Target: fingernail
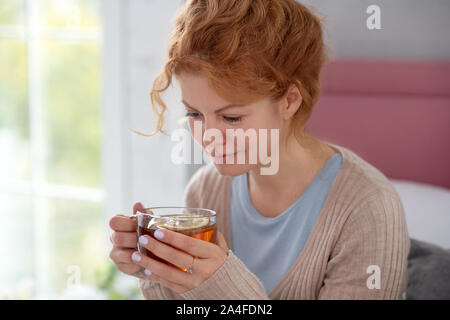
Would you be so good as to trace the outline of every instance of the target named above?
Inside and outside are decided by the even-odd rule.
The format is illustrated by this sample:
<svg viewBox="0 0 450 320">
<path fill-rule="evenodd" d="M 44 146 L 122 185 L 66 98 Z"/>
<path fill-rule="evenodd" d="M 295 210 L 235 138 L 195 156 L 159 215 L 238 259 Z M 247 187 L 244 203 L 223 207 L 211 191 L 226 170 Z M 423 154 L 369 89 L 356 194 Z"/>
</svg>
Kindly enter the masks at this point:
<svg viewBox="0 0 450 320">
<path fill-rule="evenodd" d="M 139 242 L 144 245 L 147 245 L 148 241 L 148 239 L 144 236 L 140 236 L 139 238 Z"/>
<path fill-rule="evenodd" d="M 164 237 L 164 233 L 160 230 L 159 229 L 154 232 L 154 237 L 158 239 L 162 239 Z"/>
<path fill-rule="evenodd" d="M 144 273 L 148 276 L 150 276 L 152 273 L 150 270 L 146 269 L 145 268 Z"/>
<path fill-rule="evenodd" d="M 132 260 L 137 261 L 135 262 L 139 262 L 141 261 L 141 257 L 139 253 L 135 252 L 132 254 Z"/>
</svg>

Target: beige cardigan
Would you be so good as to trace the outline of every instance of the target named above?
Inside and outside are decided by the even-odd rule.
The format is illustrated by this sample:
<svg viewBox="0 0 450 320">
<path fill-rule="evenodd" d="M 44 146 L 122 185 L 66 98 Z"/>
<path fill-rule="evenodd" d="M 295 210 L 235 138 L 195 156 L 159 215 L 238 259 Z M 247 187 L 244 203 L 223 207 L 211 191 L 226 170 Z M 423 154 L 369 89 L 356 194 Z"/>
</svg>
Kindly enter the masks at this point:
<svg viewBox="0 0 450 320">
<path fill-rule="evenodd" d="M 381 172 L 348 149 L 329 143 L 342 154 L 343 162 L 342 167 L 336 178 L 316 223 L 302 251 L 292 266 L 270 293 L 266 293 L 260 281 L 233 253 L 231 247 L 226 261 L 213 275 L 199 286 L 182 294 L 178 294 L 151 280 L 138 280 L 145 299 L 393 299 L 401 299 L 407 284 L 407 257 L 411 246 L 402 204 L 397 193 L 389 181 Z M 229 217 L 230 194 L 232 177 L 220 175 L 213 165 L 209 164 L 199 169 L 190 180 L 185 193 L 185 206 L 209 208 L 217 211 L 217 227 L 225 236 L 228 246 L 232 244 Z M 374 272 L 369 266 L 379 266 L 380 288 L 369 288 Z"/>
</svg>

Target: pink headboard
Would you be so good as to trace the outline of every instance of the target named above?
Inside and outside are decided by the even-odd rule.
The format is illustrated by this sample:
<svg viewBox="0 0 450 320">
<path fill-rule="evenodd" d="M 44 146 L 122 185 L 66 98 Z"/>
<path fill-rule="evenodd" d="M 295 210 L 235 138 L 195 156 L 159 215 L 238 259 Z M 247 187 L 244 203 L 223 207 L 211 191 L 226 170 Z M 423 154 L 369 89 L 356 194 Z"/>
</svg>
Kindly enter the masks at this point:
<svg viewBox="0 0 450 320">
<path fill-rule="evenodd" d="M 322 76 L 322 93 L 308 124 L 309 132 L 322 139 L 345 147 L 353 151 L 373 165 L 390 178 L 422 182 L 450 188 L 450 61 L 332 61 L 324 69 Z"/>
</svg>

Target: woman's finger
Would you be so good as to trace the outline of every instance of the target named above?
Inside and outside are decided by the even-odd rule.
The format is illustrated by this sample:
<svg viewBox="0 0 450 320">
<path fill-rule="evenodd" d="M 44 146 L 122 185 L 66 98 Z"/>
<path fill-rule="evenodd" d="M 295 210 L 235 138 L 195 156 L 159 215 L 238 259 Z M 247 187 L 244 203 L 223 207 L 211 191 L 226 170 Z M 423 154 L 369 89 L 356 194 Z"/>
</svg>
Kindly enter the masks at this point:
<svg viewBox="0 0 450 320">
<path fill-rule="evenodd" d="M 189 289 L 177 284 L 167 280 L 155 274 L 151 274 L 150 276 L 146 276 L 150 279 L 155 281 L 159 283 L 165 287 L 170 289 L 177 293 L 183 293 L 189 290 Z"/>
<path fill-rule="evenodd" d="M 196 286 L 194 282 L 195 281 L 193 275 L 180 270 L 158 261 L 140 253 L 136 250 L 132 255 L 132 260 L 138 265 L 146 269 L 151 271 L 151 273 L 157 275 L 162 278 L 186 288 L 192 288 Z"/>
<path fill-rule="evenodd" d="M 223 235 L 219 230 L 217 236 L 217 241 L 216 241 L 218 246 L 222 248 L 225 252 L 226 254 L 229 250 L 229 248 Z"/>
<path fill-rule="evenodd" d="M 194 256 L 201 258 L 209 258 L 215 250 L 217 246 L 215 244 L 211 243 L 198 239 L 185 235 L 181 233 L 165 229 L 159 229 L 154 232 L 153 236 L 158 240 L 170 245 L 174 247 L 182 250 Z"/>
<path fill-rule="evenodd" d="M 110 253 L 110 258 L 115 264 L 120 263 L 127 263 L 132 264 L 134 263 L 131 258 L 132 253 L 136 250 L 131 249 L 127 249 L 115 247 L 114 246 Z"/>
<path fill-rule="evenodd" d="M 144 207 L 143 207 L 142 203 L 138 202 L 134 204 L 133 207 L 133 214 L 135 214 L 138 212 L 136 211 L 142 212 L 144 211 Z"/>
<path fill-rule="evenodd" d="M 111 228 L 115 231 L 122 232 L 135 232 L 137 228 L 137 224 L 136 219 L 130 219 L 129 217 L 122 215 L 118 214 L 111 218 L 109 223 Z"/>
<path fill-rule="evenodd" d="M 112 233 L 111 239 L 114 245 L 118 247 L 127 248 L 137 248 L 137 236 L 136 232 L 116 232 L 118 231 Z"/>
<path fill-rule="evenodd" d="M 151 237 L 146 235 L 144 235 L 139 238 L 139 243 L 155 255 L 168 262 L 183 269 L 187 269 L 191 267 L 193 259 L 191 255 L 185 253 Z"/>
<path fill-rule="evenodd" d="M 118 270 L 126 274 L 131 275 L 143 269 L 142 268 L 142 267 L 138 265 L 131 263 L 116 263 Z"/>
</svg>

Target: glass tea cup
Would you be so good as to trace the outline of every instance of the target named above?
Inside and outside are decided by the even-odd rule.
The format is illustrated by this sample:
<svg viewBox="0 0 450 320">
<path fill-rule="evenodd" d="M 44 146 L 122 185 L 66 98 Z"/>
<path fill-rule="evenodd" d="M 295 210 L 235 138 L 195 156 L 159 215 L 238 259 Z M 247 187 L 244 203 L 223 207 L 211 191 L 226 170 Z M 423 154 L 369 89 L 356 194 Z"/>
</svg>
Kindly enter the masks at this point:
<svg viewBox="0 0 450 320">
<path fill-rule="evenodd" d="M 136 216 L 137 222 L 137 233 L 139 238 L 142 235 L 148 235 L 154 238 L 154 232 L 159 229 L 166 229 L 184 234 L 191 237 L 212 243 L 216 243 L 216 212 L 210 209 L 181 207 L 152 207 L 141 210 L 144 212 L 137 212 Z M 138 243 L 138 248 L 139 252 L 151 258 L 186 272 L 187 270 L 176 266 L 158 257 Z"/>
</svg>

